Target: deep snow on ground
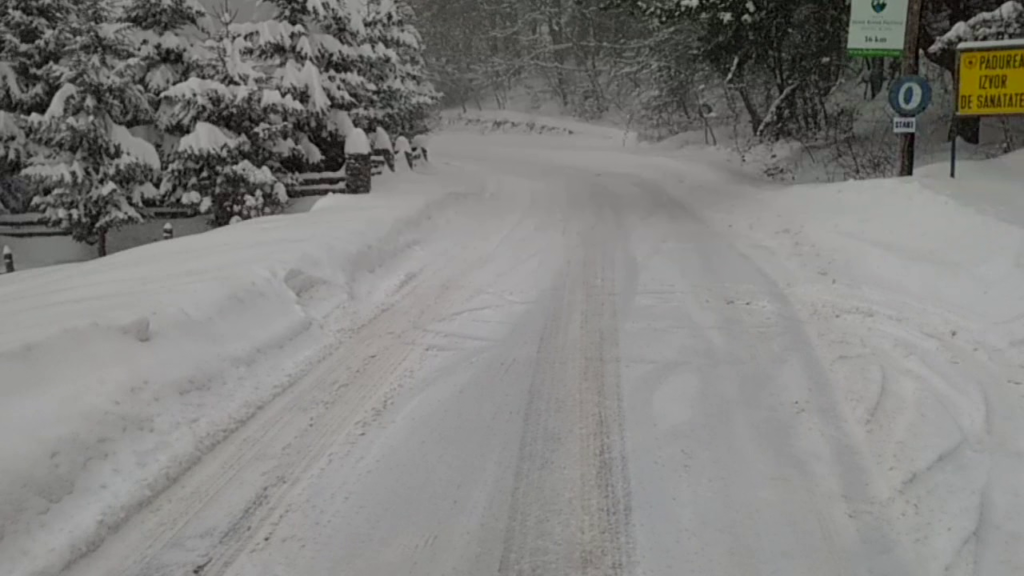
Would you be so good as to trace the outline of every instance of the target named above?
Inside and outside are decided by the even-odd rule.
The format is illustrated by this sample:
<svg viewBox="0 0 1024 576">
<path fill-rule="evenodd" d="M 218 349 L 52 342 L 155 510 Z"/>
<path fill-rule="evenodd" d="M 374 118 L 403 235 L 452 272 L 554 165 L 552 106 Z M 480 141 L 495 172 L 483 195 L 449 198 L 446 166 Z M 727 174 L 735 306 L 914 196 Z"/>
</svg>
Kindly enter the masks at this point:
<svg viewBox="0 0 1024 576">
<path fill-rule="evenodd" d="M 14 574 L 48 574 L 108 539 L 71 574 L 318 574 L 342 566 L 359 573 L 583 573 L 586 565 L 607 568 L 604 573 L 1005 575 L 1022 573 L 1024 446 L 1024 217 L 1017 184 L 1024 175 L 1020 156 L 964 165 L 961 180 L 949 181 L 937 166 L 915 178 L 787 187 L 769 184 L 719 150 L 629 150 L 608 133 L 478 135 L 462 130 L 433 138 L 430 174 L 387 176 L 382 190 L 365 197 L 331 197 L 309 214 L 271 218 L 125 252 L 102 260 L 0 276 L 0 436 L 21 441 L 0 446 L 0 562 Z"/>
<path fill-rule="evenodd" d="M 266 218 L 197 235 L 144 246 L 85 263 L 22 271 L 0 277 L 0 437 L 11 439 L 0 446 L 0 562 L 8 574 L 47 573 L 99 542 L 109 528 L 117 525 L 290 382 L 339 328 L 324 316 L 347 301 L 357 291 L 357 281 L 398 252 L 413 248 L 414 239 L 405 236 L 417 220 L 430 217 L 431 204 L 467 184 L 461 181 L 405 175 L 402 179 L 384 176 L 373 196 L 324 198 L 311 213 Z"/>
</svg>

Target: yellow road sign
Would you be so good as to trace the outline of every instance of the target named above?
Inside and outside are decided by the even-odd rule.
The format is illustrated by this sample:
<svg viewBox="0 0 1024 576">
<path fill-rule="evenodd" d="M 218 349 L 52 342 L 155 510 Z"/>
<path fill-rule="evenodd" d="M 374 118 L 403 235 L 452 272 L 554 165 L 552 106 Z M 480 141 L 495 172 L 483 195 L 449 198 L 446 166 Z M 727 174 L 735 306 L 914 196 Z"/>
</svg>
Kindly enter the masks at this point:
<svg viewBox="0 0 1024 576">
<path fill-rule="evenodd" d="M 962 116 L 1024 115 L 1024 48 L 968 51 L 959 53 L 959 92 L 957 100 L 957 113 Z"/>
</svg>

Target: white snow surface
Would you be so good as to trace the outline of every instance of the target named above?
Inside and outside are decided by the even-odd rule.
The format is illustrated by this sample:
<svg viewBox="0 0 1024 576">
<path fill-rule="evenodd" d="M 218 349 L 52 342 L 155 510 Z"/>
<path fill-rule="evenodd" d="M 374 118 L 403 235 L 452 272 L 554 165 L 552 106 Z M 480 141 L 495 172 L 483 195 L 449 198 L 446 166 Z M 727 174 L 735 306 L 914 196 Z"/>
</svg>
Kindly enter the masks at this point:
<svg viewBox="0 0 1024 576">
<path fill-rule="evenodd" d="M 393 150 L 393 146 L 389 135 L 383 127 L 378 126 L 373 137 L 373 150 Z"/>
<path fill-rule="evenodd" d="M 915 178 L 794 187 L 765 184 L 713 149 L 672 153 L 626 148 L 598 131 L 589 137 L 447 133 L 433 138 L 430 174 L 385 175 L 369 196 L 328 196 L 308 215 L 266 218 L 85 263 L 0 276 L 0 436 L 22 440 L 0 447 L 0 507 L 0 562 L 12 574 L 52 574 L 84 550 L 97 549 L 69 568 L 68 575 L 205 573 L 238 576 L 348 573 L 365 575 L 523 573 L 672 574 L 866 574 L 1003 576 L 1022 571 L 1024 444 L 1024 202 L 1018 198 L 1024 156 L 963 165 L 962 180 L 950 181 L 932 166 Z"/>
<path fill-rule="evenodd" d="M 290 377 L 332 336 L 321 315 L 348 300 L 359 277 L 373 271 L 385 257 L 403 248 L 404 239 L 393 231 L 394 222 L 424 214 L 430 202 L 461 185 L 442 178 L 428 179 L 411 175 L 408 180 L 376 186 L 373 196 L 327 198 L 311 213 L 258 219 L 203 234 L 152 244 L 93 261 L 0 275 L 0 435 L 19 441 L 2 443 L 0 455 L 0 562 L 6 575 L 54 574 L 79 554 L 97 545 L 107 534 L 287 385 Z"/>
<path fill-rule="evenodd" d="M 369 140 L 365 132 L 361 129 L 357 128 L 348 135 L 345 140 L 345 154 L 371 154 L 371 148 Z"/>
</svg>

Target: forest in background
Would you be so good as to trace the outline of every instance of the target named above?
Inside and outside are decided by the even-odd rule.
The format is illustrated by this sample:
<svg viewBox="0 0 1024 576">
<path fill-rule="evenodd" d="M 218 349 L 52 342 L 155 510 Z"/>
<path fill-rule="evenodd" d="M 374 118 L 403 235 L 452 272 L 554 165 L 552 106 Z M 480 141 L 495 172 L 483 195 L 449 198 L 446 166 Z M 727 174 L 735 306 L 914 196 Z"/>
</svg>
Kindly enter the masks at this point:
<svg viewBox="0 0 1024 576">
<path fill-rule="evenodd" d="M 883 108 L 888 84 L 900 75 L 899 59 L 851 58 L 846 52 L 849 0 L 544 0 L 412 0 L 427 47 L 428 64 L 435 84 L 443 94 L 445 105 L 457 109 L 518 107 L 533 111 L 554 102 L 560 113 L 591 121 L 609 121 L 655 141 L 693 130 L 707 134 L 708 143 L 727 144 L 744 152 L 766 142 L 795 142 L 822 153 L 818 161 L 831 164 L 831 178 L 885 176 L 892 168 L 892 149 L 869 150 L 891 126 Z M 937 86 L 933 124 L 942 124 L 932 138 L 943 143 L 956 131 L 967 143 L 987 143 L 986 151 L 993 153 L 1019 148 L 1024 124 L 1016 120 L 986 120 L 984 134 L 977 120 L 954 125 L 950 112 L 955 46 L 961 41 L 1024 37 L 1024 9 L 1020 2 L 1001 0 L 925 0 L 920 42 L 923 71 Z"/>
</svg>

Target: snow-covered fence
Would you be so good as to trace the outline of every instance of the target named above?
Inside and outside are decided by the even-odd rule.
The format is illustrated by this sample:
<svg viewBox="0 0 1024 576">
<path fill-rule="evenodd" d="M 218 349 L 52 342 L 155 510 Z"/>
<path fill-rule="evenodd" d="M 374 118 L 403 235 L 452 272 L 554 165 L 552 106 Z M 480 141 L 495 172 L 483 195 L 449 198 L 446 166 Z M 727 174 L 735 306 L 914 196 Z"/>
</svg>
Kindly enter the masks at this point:
<svg viewBox="0 0 1024 576">
<path fill-rule="evenodd" d="M 27 213 L 23 214 L 5 215 L 0 216 L 0 236 L 6 236 L 20 238 L 51 237 L 68 236 L 69 232 L 63 229 L 49 226 L 45 215 L 40 213 Z"/>
<path fill-rule="evenodd" d="M 186 219 L 198 216 L 199 212 L 195 208 L 191 208 L 168 206 L 156 206 L 148 209 L 144 211 L 144 215 L 150 219 L 167 220 Z"/>
<path fill-rule="evenodd" d="M 13 253 L 9 247 L 5 245 L 2 252 L 3 256 L 4 268 L 5 273 L 13 273 L 15 270 L 14 262 Z"/>
<path fill-rule="evenodd" d="M 345 175 L 344 169 L 334 172 L 311 173 L 303 174 L 297 176 L 298 183 L 288 188 L 288 193 L 291 198 L 298 198 L 314 196 L 321 196 L 333 193 L 342 193 L 346 192 Z"/>
</svg>

